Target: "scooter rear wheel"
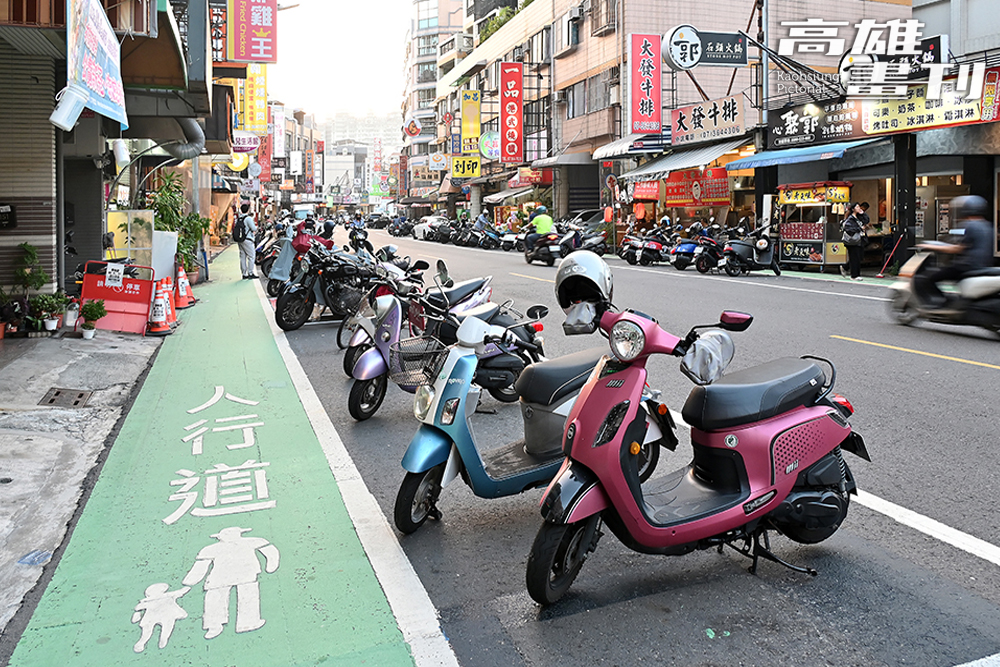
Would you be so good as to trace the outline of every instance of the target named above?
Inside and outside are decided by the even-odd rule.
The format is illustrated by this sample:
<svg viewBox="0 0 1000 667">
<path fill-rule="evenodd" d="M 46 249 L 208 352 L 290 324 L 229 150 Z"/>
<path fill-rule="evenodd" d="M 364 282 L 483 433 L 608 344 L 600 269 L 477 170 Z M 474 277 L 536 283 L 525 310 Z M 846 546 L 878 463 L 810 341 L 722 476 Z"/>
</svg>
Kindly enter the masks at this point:
<svg viewBox="0 0 1000 667">
<path fill-rule="evenodd" d="M 727 275 L 731 277 L 736 277 L 740 275 L 741 271 L 740 267 L 731 259 L 725 264 L 724 269 Z"/>
<path fill-rule="evenodd" d="M 553 604 L 561 598 L 573 583 L 588 555 L 595 547 L 600 535 L 599 530 L 600 515 L 596 514 L 584 520 L 569 525 L 563 524 L 543 523 L 533 544 L 526 569 L 526 583 L 529 594 L 538 603 L 544 605 Z"/>
<path fill-rule="evenodd" d="M 628 253 L 624 256 L 629 265 L 635 265 L 639 262 L 635 254 L 636 253 Z"/>
<path fill-rule="evenodd" d="M 550 255 L 545 261 L 546 265 L 550 267 L 554 265 L 555 261 L 555 258 Z"/>
<path fill-rule="evenodd" d="M 272 267 L 275 260 L 275 257 L 268 257 L 261 262 L 259 266 L 262 276 L 268 277 Z"/>
<path fill-rule="evenodd" d="M 276 323 L 283 331 L 291 331 L 300 328 L 313 312 L 313 301 L 303 292 L 298 292 L 286 292 L 279 297 L 276 303 L 275 316 Z"/>
<path fill-rule="evenodd" d="M 909 325 L 918 319 L 919 314 L 917 310 L 912 306 L 908 297 L 900 294 L 895 294 L 889 304 L 889 309 L 891 315 L 897 323 L 904 325 Z"/>
<path fill-rule="evenodd" d="M 377 377 L 366 380 L 355 380 L 351 390 L 348 402 L 348 409 L 352 417 L 358 421 L 363 421 L 372 417 L 379 408 L 386 394 L 388 380 L 386 373 Z"/>
<path fill-rule="evenodd" d="M 440 520 L 441 514 L 436 507 L 436 503 L 441 490 L 441 482 L 445 467 L 443 462 L 422 473 L 407 473 L 398 491 L 394 509 L 394 522 L 397 528 L 404 534 L 411 534 L 421 527 L 429 516 Z"/>
</svg>

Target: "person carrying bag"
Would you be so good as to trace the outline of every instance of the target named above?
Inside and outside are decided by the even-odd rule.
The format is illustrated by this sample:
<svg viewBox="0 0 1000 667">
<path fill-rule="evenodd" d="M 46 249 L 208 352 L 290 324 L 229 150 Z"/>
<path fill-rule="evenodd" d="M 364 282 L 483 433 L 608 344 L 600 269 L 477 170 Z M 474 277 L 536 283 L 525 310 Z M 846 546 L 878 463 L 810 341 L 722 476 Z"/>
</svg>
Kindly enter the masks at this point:
<svg viewBox="0 0 1000 667">
<path fill-rule="evenodd" d="M 850 272 L 849 278 L 861 282 L 860 267 L 865 239 L 864 226 L 860 219 L 862 212 L 860 204 L 855 203 L 848 206 L 849 215 L 841 222 L 842 240 L 846 248 L 848 256 L 848 263 Z M 849 276 L 842 265 L 839 269 L 844 277 Z"/>
</svg>

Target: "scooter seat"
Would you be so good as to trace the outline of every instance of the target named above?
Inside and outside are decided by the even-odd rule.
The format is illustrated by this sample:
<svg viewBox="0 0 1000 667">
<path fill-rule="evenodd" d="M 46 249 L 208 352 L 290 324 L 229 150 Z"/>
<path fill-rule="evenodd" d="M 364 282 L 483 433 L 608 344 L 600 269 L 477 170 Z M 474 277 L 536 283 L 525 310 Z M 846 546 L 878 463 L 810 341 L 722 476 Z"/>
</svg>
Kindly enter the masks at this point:
<svg viewBox="0 0 1000 667">
<path fill-rule="evenodd" d="M 824 372 L 817 364 L 809 360 L 794 358 L 782 358 L 752 368 L 732 373 L 709 385 L 697 387 L 691 392 L 682 410 L 682 416 L 689 425 L 702 431 L 715 431 L 769 418 L 797 407 L 810 404 L 823 389 L 826 381 Z"/>
<path fill-rule="evenodd" d="M 571 354 L 542 362 L 534 363 L 526 367 L 515 384 L 515 388 L 523 401 L 541 405 L 552 405 L 579 390 L 586 382 L 593 369 L 605 354 L 608 348 L 600 347 Z"/>
<path fill-rule="evenodd" d="M 452 305 L 460 302 L 476 292 L 486 284 L 486 278 L 479 278 L 461 282 L 456 284 L 452 287 L 442 291 L 436 290 L 429 292 L 426 298 L 433 305 L 442 309 L 447 309 Z"/>
</svg>

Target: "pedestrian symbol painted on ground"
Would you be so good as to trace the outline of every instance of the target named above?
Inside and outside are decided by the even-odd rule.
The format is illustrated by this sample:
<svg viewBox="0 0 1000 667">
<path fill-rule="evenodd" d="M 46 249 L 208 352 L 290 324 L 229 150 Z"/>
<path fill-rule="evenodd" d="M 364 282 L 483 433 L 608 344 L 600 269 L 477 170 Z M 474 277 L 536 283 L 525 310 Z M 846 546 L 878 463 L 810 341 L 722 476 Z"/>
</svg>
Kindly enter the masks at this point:
<svg viewBox="0 0 1000 667">
<path fill-rule="evenodd" d="M 158 644 L 160 649 L 165 648 L 174 628 L 176 621 L 188 617 L 187 613 L 176 601 L 191 589 L 186 586 L 176 591 L 169 592 L 169 583 L 155 583 L 146 588 L 144 597 L 134 608 L 132 623 L 138 623 L 142 631 L 140 639 L 134 646 L 134 652 L 141 653 L 145 649 L 148 642 L 152 637 L 156 626 L 160 625 L 160 634 Z"/>
<path fill-rule="evenodd" d="M 277 548 L 266 539 L 241 536 L 252 529 L 235 527 L 228 527 L 213 536 L 219 541 L 202 549 L 198 554 L 195 564 L 183 579 L 184 586 L 192 586 L 203 580 L 205 593 L 203 627 L 206 631 L 205 639 L 211 639 L 223 633 L 223 626 L 229 622 L 230 592 L 235 585 L 237 601 L 235 632 L 239 633 L 257 630 L 265 624 L 260 611 L 260 592 L 258 580 L 261 568 L 257 550 L 265 557 L 264 571 L 271 574 L 278 569 L 280 556 Z"/>
</svg>

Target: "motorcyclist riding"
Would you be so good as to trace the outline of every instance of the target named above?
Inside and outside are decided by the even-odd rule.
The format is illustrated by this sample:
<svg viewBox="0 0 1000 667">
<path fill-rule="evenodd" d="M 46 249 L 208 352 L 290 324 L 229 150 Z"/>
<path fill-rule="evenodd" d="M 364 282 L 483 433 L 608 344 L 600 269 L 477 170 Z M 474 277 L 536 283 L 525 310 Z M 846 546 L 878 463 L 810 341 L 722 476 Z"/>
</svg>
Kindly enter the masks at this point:
<svg viewBox="0 0 1000 667">
<path fill-rule="evenodd" d="M 952 261 L 946 266 L 929 271 L 914 277 L 915 287 L 934 304 L 941 306 L 947 301 L 937 285 L 943 281 L 959 281 L 969 272 L 993 266 L 993 225 L 988 220 L 990 206 L 984 198 L 976 195 L 958 196 L 951 201 L 951 208 L 954 212 L 956 220 L 964 231 L 958 243 L 918 244 L 918 247 L 931 249 L 935 252 L 953 255 Z"/>
<path fill-rule="evenodd" d="M 554 222 L 547 212 L 547 207 L 543 206 L 539 206 L 534 210 L 537 214 L 531 222 L 535 228 L 534 232 L 527 235 L 525 239 L 526 248 L 529 250 L 533 249 L 534 243 L 541 237 L 551 232 Z"/>
</svg>

